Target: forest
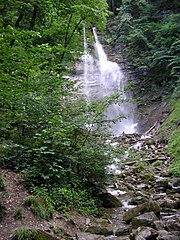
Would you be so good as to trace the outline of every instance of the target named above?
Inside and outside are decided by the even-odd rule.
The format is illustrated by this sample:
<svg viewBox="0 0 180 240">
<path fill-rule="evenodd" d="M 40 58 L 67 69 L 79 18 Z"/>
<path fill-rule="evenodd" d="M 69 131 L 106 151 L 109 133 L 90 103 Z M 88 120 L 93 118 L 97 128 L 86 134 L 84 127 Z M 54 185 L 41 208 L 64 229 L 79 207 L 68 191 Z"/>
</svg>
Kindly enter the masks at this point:
<svg viewBox="0 0 180 240">
<path fill-rule="evenodd" d="M 98 195 L 93 193 L 100 186 L 104 186 L 113 181 L 113 176 L 107 174 L 106 168 L 113 160 L 113 148 L 105 142 L 110 137 L 109 124 L 105 119 L 104 113 L 109 104 L 117 100 L 115 96 L 97 101 L 87 103 L 82 95 L 77 94 L 78 88 L 74 81 L 66 77 L 74 72 L 76 63 L 83 53 L 83 28 L 85 24 L 89 43 L 93 43 L 92 29 L 94 25 L 104 37 L 104 42 L 112 47 L 119 46 L 121 50 L 121 54 L 131 61 L 140 81 L 139 97 L 149 94 L 159 100 L 168 100 L 171 106 L 172 114 L 167 122 L 163 124 L 161 132 L 173 132 L 172 137 L 169 141 L 169 151 L 174 160 L 170 167 L 172 175 L 180 177 L 180 129 L 179 125 L 180 113 L 180 86 L 179 69 L 180 63 L 179 16 L 180 4 L 178 0 L 93 0 L 73 0 L 69 1 L 61 0 L 3 0 L 0 4 L 1 11 L 0 24 L 0 123 L 0 169 L 9 169 L 22 175 L 27 191 L 34 196 L 42 197 L 46 203 L 46 211 L 40 214 L 44 219 L 51 217 L 53 209 L 59 212 L 69 211 L 75 209 L 84 214 L 97 215 L 102 202 Z M 93 127 L 87 129 L 87 125 Z"/>
</svg>

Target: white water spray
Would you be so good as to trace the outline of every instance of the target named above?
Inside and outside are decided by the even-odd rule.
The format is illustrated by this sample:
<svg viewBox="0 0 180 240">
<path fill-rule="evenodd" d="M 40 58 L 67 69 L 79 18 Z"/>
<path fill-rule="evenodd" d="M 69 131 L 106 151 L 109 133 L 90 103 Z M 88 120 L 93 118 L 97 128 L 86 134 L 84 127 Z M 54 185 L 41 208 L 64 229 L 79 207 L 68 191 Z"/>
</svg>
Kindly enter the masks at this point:
<svg viewBox="0 0 180 240">
<path fill-rule="evenodd" d="M 84 64 L 84 92 L 87 97 L 88 101 L 96 99 L 100 99 L 106 96 L 109 96 L 117 92 L 121 93 L 122 97 L 122 101 L 126 100 L 130 97 L 126 94 L 124 90 L 127 83 L 125 76 L 120 68 L 117 63 L 109 61 L 100 42 L 99 42 L 95 27 L 93 30 L 95 41 L 94 47 L 96 56 L 94 57 L 88 53 L 88 48 L 87 44 L 85 28 L 84 29 L 84 54 L 83 58 Z M 123 114 L 126 118 L 120 121 L 119 121 L 112 125 L 112 130 L 114 135 L 118 135 L 123 132 L 128 133 L 134 133 L 136 124 L 134 124 L 133 117 L 133 104 L 128 102 L 124 102 L 120 104 L 111 104 L 108 108 L 106 114 L 108 120 L 116 119 Z"/>
</svg>

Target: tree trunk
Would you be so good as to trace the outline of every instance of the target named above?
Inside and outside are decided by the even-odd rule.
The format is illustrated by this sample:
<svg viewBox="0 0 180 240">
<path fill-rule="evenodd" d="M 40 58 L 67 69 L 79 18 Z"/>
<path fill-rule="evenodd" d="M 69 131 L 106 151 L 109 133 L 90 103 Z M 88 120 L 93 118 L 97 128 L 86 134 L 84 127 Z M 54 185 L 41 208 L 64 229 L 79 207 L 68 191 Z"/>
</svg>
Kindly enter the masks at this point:
<svg viewBox="0 0 180 240">
<path fill-rule="evenodd" d="M 35 22 L 39 8 L 38 5 L 34 5 L 34 8 L 31 20 L 29 28 L 29 30 L 33 30 L 35 23 Z"/>
</svg>

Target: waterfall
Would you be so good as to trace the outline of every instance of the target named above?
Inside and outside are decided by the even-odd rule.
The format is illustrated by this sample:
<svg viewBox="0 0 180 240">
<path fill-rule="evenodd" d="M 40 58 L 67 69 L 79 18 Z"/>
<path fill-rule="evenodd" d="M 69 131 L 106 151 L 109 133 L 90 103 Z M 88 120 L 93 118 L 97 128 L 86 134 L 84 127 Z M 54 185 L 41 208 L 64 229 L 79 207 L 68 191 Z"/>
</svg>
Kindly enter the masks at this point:
<svg viewBox="0 0 180 240">
<path fill-rule="evenodd" d="M 117 118 L 122 115 L 126 117 L 120 121 L 118 121 L 112 125 L 112 131 L 113 135 L 118 135 L 124 132 L 127 133 L 134 133 L 136 124 L 134 122 L 133 109 L 134 107 L 132 103 L 124 101 L 129 98 L 128 94 L 124 90 L 127 83 L 126 77 L 117 63 L 108 60 L 108 58 L 99 40 L 97 35 L 96 28 L 93 28 L 93 32 L 95 40 L 94 47 L 95 52 L 94 57 L 88 53 L 88 50 L 85 27 L 84 30 L 84 53 L 83 57 L 84 67 L 84 93 L 87 97 L 88 101 L 94 100 L 103 98 L 103 97 L 112 95 L 112 94 L 117 92 L 121 93 L 122 97 L 121 97 L 123 102 L 120 104 L 111 104 L 108 108 L 106 114 L 108 120 L 111 120 Z"/>
</svg>

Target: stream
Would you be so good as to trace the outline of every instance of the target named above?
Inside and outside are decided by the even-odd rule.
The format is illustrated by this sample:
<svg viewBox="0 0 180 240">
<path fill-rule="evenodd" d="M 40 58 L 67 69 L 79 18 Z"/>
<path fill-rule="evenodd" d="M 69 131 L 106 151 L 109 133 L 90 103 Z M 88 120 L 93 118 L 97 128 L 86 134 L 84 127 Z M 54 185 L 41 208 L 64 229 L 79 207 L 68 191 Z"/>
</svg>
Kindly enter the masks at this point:
<svg viewBox="0 0 180 240">
<path fill-rule="evenodd" d="M 107 200 L 112 203 L 103 209 L 102 216 L 91 221 L 83 232 L 78 232 L 75 239 L 80 240 L 112 240 L 110 239 L 119 240 L 143 240 L 147 239 L 152 240 L 180 240 L 180 179 L 172 177 L 168 171 L 168 166 L 170 161 L 170 157 L 168 154 L 166 144 L 158 143 L 154 141 L 153 137 L 144 138 L 143 141 L 141 136 L 137 134 L 124 134 L 113 140 L 114 146 L 116 148 L 120 148 L 123 144 L 129 146 L 126 158 L 121 162 L 115 177 L 115 181 L 112 185 L 107 187 Z M 134 159 L 134 152 L 136 155 L 136 159 Z M 118 200 L 119 206 L 116 205 Z"/>
</svg>

